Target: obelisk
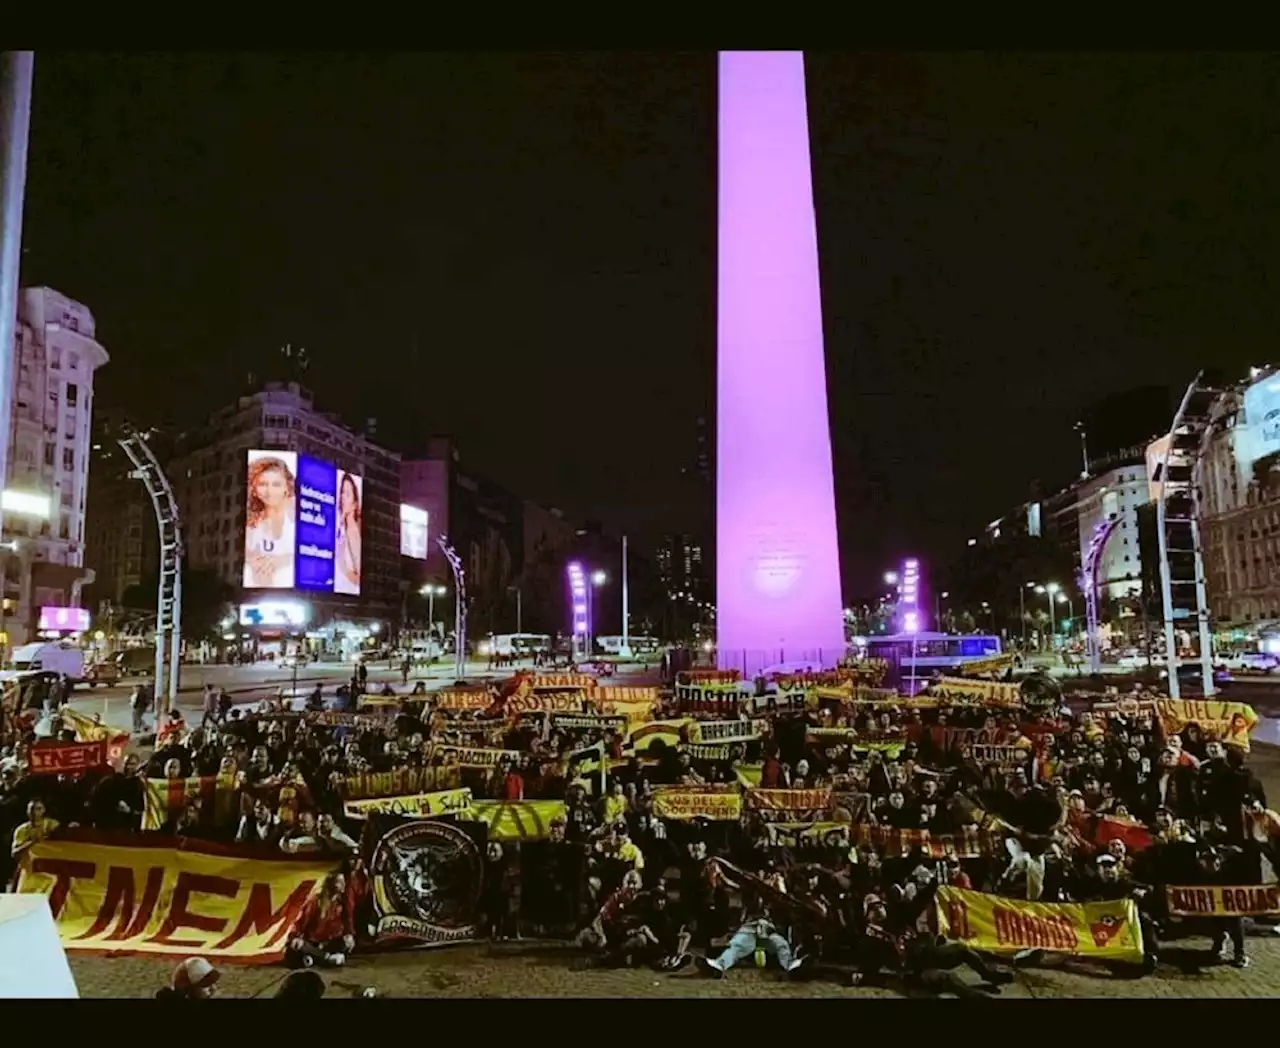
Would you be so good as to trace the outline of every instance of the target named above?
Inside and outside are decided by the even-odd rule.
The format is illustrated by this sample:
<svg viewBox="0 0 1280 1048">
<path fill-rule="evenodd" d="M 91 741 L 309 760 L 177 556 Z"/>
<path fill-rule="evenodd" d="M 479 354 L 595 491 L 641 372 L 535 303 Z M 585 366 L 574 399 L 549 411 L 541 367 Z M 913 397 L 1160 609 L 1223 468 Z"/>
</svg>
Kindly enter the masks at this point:
<svg viewBox="0 0 1280 1048">
<path fill-rule="evenodd" d="M 845 649 L 842 604 L 803 52 L 723 52 L 719 55 L 717 482 L 717 648 L 720 667 L 741 669 L 748 676 L 776 662 L 834 665 Z"/>
</svg>

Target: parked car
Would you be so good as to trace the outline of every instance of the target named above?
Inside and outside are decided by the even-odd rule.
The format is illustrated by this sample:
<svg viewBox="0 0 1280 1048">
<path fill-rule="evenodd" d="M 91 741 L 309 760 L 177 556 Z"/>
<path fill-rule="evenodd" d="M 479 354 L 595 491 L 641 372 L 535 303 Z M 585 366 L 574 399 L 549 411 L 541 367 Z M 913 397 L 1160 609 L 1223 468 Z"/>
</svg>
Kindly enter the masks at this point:
<svg viewBox="0 0 1280 1048">
<path fill-rule="evenodd" d="M 1223 670 L 1235 673 L 1249 673 L 1270 674 L 1280 670 L 1280 657 L 1273 654 L 1258 652 L 1232 652 L 1216 654 L 1213 661 L 1215 671 Z"/>
<path fill-rule="evenodd" d="M 90 688 L 100 685 L 111 687 L 119 683 L 121 675 L 118 667 L 113 660 L 95 662 L 85 669 L 81 682 L 87 684 Z"/>
<path fill-rule="evenodd" d="M 130 648 L 116 654 L 113 659 L 120 680 L 135 677 L 149 677 L 154 675 L 156 650 L 153 646 Z"/>
</svg>

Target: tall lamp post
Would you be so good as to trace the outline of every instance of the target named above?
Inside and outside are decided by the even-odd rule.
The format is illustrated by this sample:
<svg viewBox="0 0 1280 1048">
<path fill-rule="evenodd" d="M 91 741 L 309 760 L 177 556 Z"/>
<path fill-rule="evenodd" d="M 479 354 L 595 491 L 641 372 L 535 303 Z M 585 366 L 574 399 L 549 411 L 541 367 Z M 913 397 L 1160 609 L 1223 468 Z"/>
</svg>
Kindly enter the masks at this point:
<svg viewBox="0 0 1280 1048">
<path fill-rule="evenodd" d="M 434 600 L 437 595 L 442 596 L 447 593 L 447 589 L 443 585 L 427 584 L 420 588 L 420 594 L 428 597 L 428 646 L 433 641 L 435 629 L 434 614 Z"/>
<path fill-rule="evenodd" d="M 619 654 L 622 658 L 630 658 L 632 654 L 629 642 L 629 599 L 628 576 L 628 541 L 626 535 L 622 535 L 622 569 L 621 580 L 622 602 L 622 639 Z"/>
<path fill-rule="evenodd" d="M 590 579 L 591 585 L 588 591 L 588 602 L 589 606 L 588 619 L 589 626 L 587 634 L 587 655 L 594 654 L 594 623 L 593 618 L 594 590 L 608 583 L 608 574 L 602 570 L 596 570 L 591 575 Z"/>
<path fill-rule="evenodd" d="M 1052 652 L 1054 636 L 1056 632 L 1054 614 L 1055 599 L 1061 588 L 1058 583 L 1051 583 L 1035 586 L 1035 593 L 1047 595 L 1050 631 L 1049 632 L 1050 649 Z"/>
</svg>

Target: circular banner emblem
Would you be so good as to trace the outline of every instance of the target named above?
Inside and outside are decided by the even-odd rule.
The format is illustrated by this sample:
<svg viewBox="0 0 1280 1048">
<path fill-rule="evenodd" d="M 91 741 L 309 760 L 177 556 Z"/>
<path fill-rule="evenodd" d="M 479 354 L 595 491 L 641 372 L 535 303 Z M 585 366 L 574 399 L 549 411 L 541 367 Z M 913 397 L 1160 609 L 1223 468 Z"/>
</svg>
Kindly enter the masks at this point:
<svg viewBox="0 0 1280 1048">
<path fill-rule="evenodd" d="M 395 827 L 384 835 L 373 850 L 370 871 L 379 918 L 378 936 L 406 937 L 435 943 L 465 940 L 473 936 L 484 876 L 483 859 L 472 837 L 454 825 L 436 820 L 421 820 Z"/>
</svg>

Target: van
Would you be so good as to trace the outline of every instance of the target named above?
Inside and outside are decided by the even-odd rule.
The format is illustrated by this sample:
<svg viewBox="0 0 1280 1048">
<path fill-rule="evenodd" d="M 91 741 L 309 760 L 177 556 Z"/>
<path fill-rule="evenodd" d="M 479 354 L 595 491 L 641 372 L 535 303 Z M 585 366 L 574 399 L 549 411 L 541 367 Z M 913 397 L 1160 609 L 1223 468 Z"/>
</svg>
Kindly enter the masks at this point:
<svg viewBox="0 0 1280 1048">
<path fill-rule="evenodd" d="M 84 651 L 69 643 L 38 642 L 19 646 L 13 650 L 11 659 L 13 671 L 22 672 L 50 672 L 63 675 L 74 683 L 82 680 L 84 673 Z"/>
<path fill-rule="evenodd" d="M 154 674 L 156 651 L 154 646 L 127 649 L 118 653 L 115 657 L 115 663 L 120 679 L 126 679 L 132 677 L 149 677 Z"/>
</svg>

